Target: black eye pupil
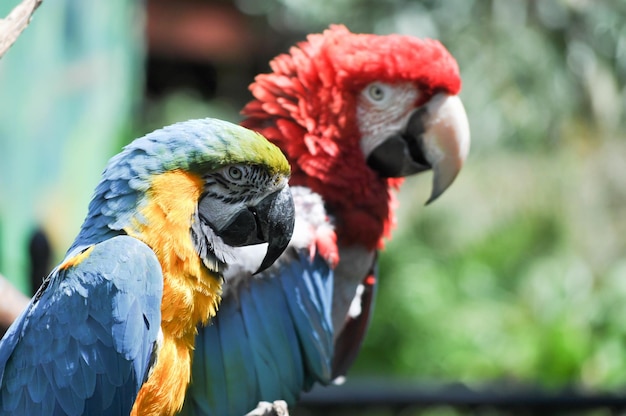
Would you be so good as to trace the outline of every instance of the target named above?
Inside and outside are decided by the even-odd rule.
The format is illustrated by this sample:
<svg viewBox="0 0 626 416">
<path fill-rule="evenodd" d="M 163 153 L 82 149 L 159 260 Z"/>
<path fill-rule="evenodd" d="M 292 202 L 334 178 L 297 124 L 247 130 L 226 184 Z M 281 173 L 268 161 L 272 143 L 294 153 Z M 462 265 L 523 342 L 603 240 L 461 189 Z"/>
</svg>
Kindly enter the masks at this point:
<svg viewBox="0 0 626 416">
<path fill-rule="evenodd" d="M 381 100 L 383 98 L 384 94 L 384 93 L 381 87 L 379 86 L 373 86 L 371 87 L 370 88 L 370 95 L 373 99 L 377 100 Z"/>
<path fill-rule="evenodd" d="M 241 170 L 235 167 L 231 167 L 229 170 L 229 174 L 232 178 L 236 179 L 240 179 L 242 175 Z"/>
</svg>

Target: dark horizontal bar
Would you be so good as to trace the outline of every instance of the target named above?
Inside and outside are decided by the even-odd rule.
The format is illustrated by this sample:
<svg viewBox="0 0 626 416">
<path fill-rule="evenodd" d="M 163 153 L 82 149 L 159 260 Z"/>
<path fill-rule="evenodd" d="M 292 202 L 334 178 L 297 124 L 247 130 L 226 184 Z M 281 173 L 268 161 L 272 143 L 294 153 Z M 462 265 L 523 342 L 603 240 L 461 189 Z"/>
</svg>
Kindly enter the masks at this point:
<svg viewBox="0 0 626 416">
<path fill-rule="evenodd" d="M 400 383 L 396 381 L 354 381 L 341 386 L 316 387 L 310 392 L 303 395 L 300 405 L 309 408 L 337 408 L 386 407 L 433 406 L 444 405 L 456 407 L 484 407 L 505 408 L 566 410 L 570 409 L 585 410 L 603 408 L 626 409 L 626 388 L 623 395 L 598 392 L 585 392 L 578 389 L 547 390 L 535 387 L 519 387 L 491 385 L 479 388 L 471 388 L 462 384 L 452 384 L 436 386 L 416 383 Z"/>
</svg>

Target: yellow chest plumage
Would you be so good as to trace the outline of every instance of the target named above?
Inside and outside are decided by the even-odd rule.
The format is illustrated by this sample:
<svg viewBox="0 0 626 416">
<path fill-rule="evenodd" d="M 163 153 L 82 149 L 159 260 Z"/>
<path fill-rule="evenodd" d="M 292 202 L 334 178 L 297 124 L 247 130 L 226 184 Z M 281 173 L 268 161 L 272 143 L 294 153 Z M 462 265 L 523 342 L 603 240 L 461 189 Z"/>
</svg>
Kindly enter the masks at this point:
<svg viewBox="0 0 626 416">
<path fill-rule="evenodd" d="M 144 242 L 154 250 L 161 265 L 164 279 L 163 296 L 161 305 L 163 341 L 156 363 L 139 393 L 132 411 L 132 415 L 173 415 L 182 407 L 186 390 L 191 374 L 190 369 L 197 323 L 205 323 L 215 315 L 221 294 L 221 278 L 206 268 L 197 254 L 190 236 L 190 225 L 204 185 L 200 178 L 188 172 L 174 170 L 155 177 L 148 193 L 148 204 L 140 211 L 146 220 L 145 224 L 138 223 L 126 232 Z"/>
</svg>

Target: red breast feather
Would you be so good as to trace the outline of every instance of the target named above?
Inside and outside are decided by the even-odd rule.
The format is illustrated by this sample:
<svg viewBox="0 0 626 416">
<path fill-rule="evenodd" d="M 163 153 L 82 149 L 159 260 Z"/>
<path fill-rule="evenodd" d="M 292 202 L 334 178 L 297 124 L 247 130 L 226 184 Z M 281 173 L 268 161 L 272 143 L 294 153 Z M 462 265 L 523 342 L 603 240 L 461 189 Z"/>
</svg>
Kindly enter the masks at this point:
<svg viewBox="0 0 626 416">
<path fill-rule="evenodd" d="M 438 41 L 397 35 L 352 34 L 345 26 L 335 25 L 320 34 L 309 35 L 306 40 L 270 62 L 273 73 L 258 75 L 250 88 L 254 98 L 242 111 L 246 118 L 242 125 L 259 131 L 283 150 L 292 165 L 292 184 L 306 186 L 323 196 L 329 211 L 335 218 L 339 243 L 349 245 L 358 243 L 370 249 L 382 247 L 382 239 L 388 236 L 395 223 L 395 200 L 392 190 L 400 185 L 403 180 L 382 178 L 367 165 L 359 144 L 360 135 L 356 120 L 356 99 L 361 90 L 371 82 L 414 82 L 422 92 L 416 106 L 423 104 L 434 94 L 440 92 L 457 93 L 461 86 L 457 62 Z"/>
</svg>

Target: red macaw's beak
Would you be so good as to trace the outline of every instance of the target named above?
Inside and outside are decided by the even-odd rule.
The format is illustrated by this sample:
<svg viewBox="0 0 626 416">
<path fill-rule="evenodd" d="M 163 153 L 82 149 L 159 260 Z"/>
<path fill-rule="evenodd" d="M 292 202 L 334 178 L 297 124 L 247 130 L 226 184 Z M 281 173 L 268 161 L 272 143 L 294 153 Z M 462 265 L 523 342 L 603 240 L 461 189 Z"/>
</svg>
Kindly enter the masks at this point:
<svg viewBox="0 0 626 416">
<path fill-rule="evenodd" d="M 367 159 L 368 165 L 385 177 L 402 177 L 433 169 L 433 187 L 427 205 L 440 196 L 451 184 L 458 174 L 468 154 L 470 145 L 470 133 L 468 119 L 463 105 L 459 97 L 441 93 L 434 96 L 428 103 L 414 111 L 407 123 L 404 131 L 390 137 L 384 141 L 370 153 Z"/>
</svg>

